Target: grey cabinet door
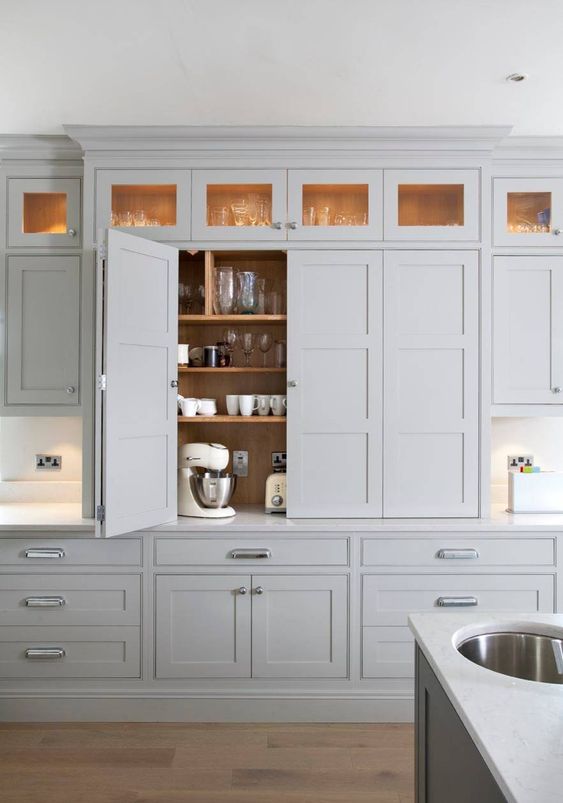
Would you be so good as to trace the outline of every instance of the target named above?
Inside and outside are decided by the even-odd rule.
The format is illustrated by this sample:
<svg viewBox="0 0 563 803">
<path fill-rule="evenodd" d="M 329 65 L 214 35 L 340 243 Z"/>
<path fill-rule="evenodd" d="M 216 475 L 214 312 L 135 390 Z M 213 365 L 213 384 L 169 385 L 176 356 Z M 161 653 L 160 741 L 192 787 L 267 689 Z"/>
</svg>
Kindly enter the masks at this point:
<svg viewBox="0 0 563 803">
<path fill-rule="evenodd" d="M 37 178 L 7 178 L 7 243 L 9 248 L 42 248 L 46 247 L 67 248 L 80 248 L 81 240 L 80 228 L 81 216 L 81 178 Z"/>
<path fill-rule="evenodd" d="M 308 251 L 288 253 L 288 460 L 288 515 L 294 517 L 381 517 L 382 473 L 382 259 L 380 251 Z"/>
<path fill-rule="evenodd" d="M 156 577 L 156 678 L 207 678 L 250 677 L 251 631 L 250 623 L 251 611 L 251 577 L 247 575 L 170 575 Z"/>
<path fill-rule="evenodd" d="M 79 256 L 8 256 L 6 264 L 5 384 L 5 405 L 77 406 L 79 402 L 80 350 L 80 277 L 81 265 Z"/>
<path fill-rule="evenodd" d="M 253 575 L 252 632 L 252 676 L 256 678 L 346 678 L 348 674 L 348 578 L 344 576 L 313 576 Z"/>
</svg>

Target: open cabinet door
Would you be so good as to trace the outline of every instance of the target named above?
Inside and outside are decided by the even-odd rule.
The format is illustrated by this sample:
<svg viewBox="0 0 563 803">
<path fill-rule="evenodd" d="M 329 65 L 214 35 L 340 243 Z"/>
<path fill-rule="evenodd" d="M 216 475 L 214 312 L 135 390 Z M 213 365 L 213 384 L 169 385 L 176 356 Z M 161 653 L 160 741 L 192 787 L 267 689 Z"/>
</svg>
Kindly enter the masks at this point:
<svg viewBox="0 0 563 803">
<path fill-rule="evenodd" d="M 109 230 L 98 260 L 98 367 L 96 470 L 96 515 L 99 535 L 109 537 L 171 521 L 177 517 L 177 432 L 178 250 L 172 247 L 120 232 Z"/>
</svg>

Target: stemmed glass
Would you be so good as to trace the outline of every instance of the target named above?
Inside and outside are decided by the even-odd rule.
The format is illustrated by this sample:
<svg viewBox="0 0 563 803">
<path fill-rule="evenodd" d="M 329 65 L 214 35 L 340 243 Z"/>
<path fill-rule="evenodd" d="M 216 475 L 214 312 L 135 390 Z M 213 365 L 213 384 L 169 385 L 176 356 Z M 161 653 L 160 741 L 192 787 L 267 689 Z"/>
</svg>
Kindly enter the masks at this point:
<svg viewBox="0 0 563 803">
<path fill-rule="evenodd" d="M 256 346 L 256 332 L 245 331 L 240 334 L 240 345 L 245 357 L 245 367 L 250 367 L 251 363 L 251 358 Z"/>
<path fill-rule="evenodd" d="M 239 331 L 235 328 L 226 328 L 223 333 L 223 340 L 227 345 L 227 349 L 229 353 L 230 357 L 230 362 L 233 367 L 234 365 L 234 354 L 235 348 L 240 344 Z"/>
<path fill-rule="evenodd" d="M 259 348 L 263 355 L 263 367 L 266 367 L 267 361 L 267 354 L 272 347 L 273 343 L 273 334 L 265 332 L 258 336 L 258 344 Z"/>
</svg>

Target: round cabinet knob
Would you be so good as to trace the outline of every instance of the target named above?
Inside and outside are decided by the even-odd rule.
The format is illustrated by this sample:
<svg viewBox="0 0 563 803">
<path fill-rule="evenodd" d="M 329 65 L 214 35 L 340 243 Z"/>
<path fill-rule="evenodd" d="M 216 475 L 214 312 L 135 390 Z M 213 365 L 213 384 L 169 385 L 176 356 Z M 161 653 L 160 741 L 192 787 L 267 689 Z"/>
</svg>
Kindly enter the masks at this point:
<svg viewBox="0 0 563 803">
<path fill-rule="evenodd" d="M 70 395 L 75 393 L 75 387 L 73 386 L 67 386 L 66 389 L 66 393 Z"/>
<path fill-rule="evenodd" d="M 280 495 L 276 495 L 272 497 L 271 501 L 273 506 L 277 507 L 281 505 L 283 503 L 283 499 Z"/>
<path fill-rule="evenodd" d="M 556 228 L 553 230 L 553 234 L 556 236 L 559 236 L 561 234 L 561 230 L 560 228 Z"/>
<path fill-rule="evenodd" d="M 552 392 L 555 394 L 559 394 L 561 391 L 561 387 L 557 386 L 552 388 Z"/>
<path fill-rule="evenodd" d="M 282 229 L 282 223 L 279 221 L 274 221 L 276 222 L 272 222 L 271 226 L 273 229 L 280 230 Z"/>
<path fill-rule="evenodd" d="M 292 230 L 298 229 L 297 228 L 298 226 L 297 222 L 293 221 L 290 221 L 287 225 L 288 228 Z"/>
<path fill-rule="evenodd" d="M 255 590 L 255 594 L 258 595 L 262 595 L 264 592 L 264 590 L 262 586 L 257 586 Z"/>
<path fill-rule="evenodd" d="M 296 380 L 290 380 L 287 382 L 287 386 L 290 388 L 298 387 L 297 386 L 298 384 Z"/>
<path fill-rule="evenodd" d="M 242 585 L 239 589 L 239 594 L 244 595 L 246 595 L 248 590 L 247 587 L 243 586 Z"/>
<path fill-rule="evenodd" d="M 71 237 L 75 237 L 77 233 L 75 229 L 71 228 L 67 230 L 68 235 Z"/>
<path fill-rule="evenodd" d="M 178 380 L 171 380 L 170 385 L 171 388 L 177 388 L 178 386 Z"/>
</svg>

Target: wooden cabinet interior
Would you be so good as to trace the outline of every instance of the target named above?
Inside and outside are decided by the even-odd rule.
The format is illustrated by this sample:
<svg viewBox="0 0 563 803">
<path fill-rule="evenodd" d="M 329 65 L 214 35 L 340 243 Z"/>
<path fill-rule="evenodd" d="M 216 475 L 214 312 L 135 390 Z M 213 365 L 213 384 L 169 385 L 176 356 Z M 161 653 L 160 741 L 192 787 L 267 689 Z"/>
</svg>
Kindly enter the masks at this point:
<svg viewBox="0 0 563 803">
<path fill-rule="evenodd" d="M 286 394 L 286 369 L 274 366 L 274 347 L 267 355 L 267 367 L 263 368 L 263 356 L 257 347 L 253 355 L 251 369 L 244 368 L 242 352 L 238 349 L 234 352 L 235 367 L 231 368 L 201 368 L 189 366 L 179 368 L 179 393 L 185 397 L 217 399 L 218 416 L 212 417 L 179 418 L 179 446 L 191 441 L 215 442 L 222 443 L 230 450 L 244 450 L 249 452 L 249 474 L 247 478 L 239 478 L 232 504 L 264 504 L 265 478 L 272 472 L 271 453 L 275 451 L 286 451 L 286 417 L 254 415 L 246 418 L 227 415 L 225 395 L 230 394 Z M 212 303 L 215 267 L 232 266 L 236 269 L 257 271 L 273 287 L 280 289 L 284 294 L 287 274 L 287 254 L 275 251 L 200 251 L 195 253 L 181 252 L 179 266 L 179 279 L 181 283 L 204 287 L 204 300 L 202 308 L 196 305 L 192 313 L 179 315 L 179 342 L 195 346 L 213 345 L 224 339 L 223 335 L 226 325 L 234 325 L 242 330 L 250 326 L 258 332 L 270 332 L 275 340 L 286 340 L 286 315 L 214 315 Z"/>
<path fill-rule="evenodd" d="M 177 186 L 173 184 L 161 184 L 157 185 L 141 184 L 113 184 L 111 190 L 111 200 L 112 224 L 120 227 L 159 226 L 175 226 L 177 221 Z M 132 215 L 128 220 L 127 215 Z"/>
<path fill-rule="evenodd" d="M 551 192 L 507 192 L 507 231 L 518 233 L 549 233 L 550 229 L 552 202 Z"/>
<path fill-rule="evenodd" d="M 235 226 L 270 225 L 271 221 L 271 211 L 273 191 L 272 184 L 208 184 L 206 195 L 208 225 Z M 263 205 L 259 210 L 257 200 L 263 201 Z M 249 213 L 243 212 L 246 204 L 249 209 Z M 239 206 L 241 211 L 236 211 Z"/>
<path fill-rule="evenodd" d="M 23 211 L 22 230 L 23 234 L 47 233 L 52 234 L 67 234 L 67 195 L 63 192 L 23 192 Z"/>
<path fill-rule="evenodd" d="M 398 189 L 398 226 L 464 226 L 464 184 L 399 184 Z"/>
<path fill-rule="evenodd" d="M 367 225 L 369 221 L 369 184 L 304 184 L 302 191 L 302 225 L 306 226 L 345 225 Z"/>
</svg>

